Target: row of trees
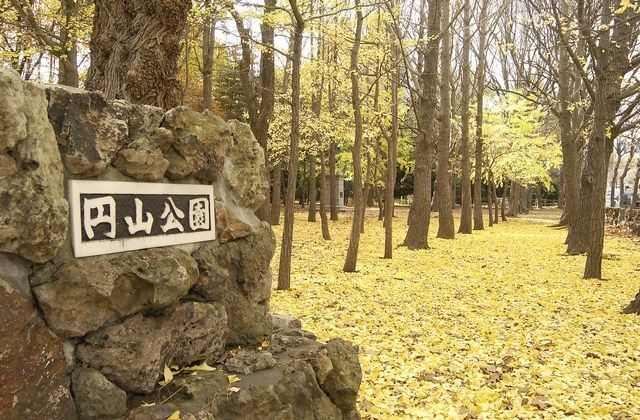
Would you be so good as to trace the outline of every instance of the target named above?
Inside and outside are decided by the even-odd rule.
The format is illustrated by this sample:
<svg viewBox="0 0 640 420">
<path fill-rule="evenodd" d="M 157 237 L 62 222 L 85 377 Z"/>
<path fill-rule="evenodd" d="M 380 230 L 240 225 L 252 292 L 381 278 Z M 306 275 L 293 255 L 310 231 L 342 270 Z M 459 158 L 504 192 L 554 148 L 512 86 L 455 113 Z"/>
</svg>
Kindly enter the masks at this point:
<svg viewBox="0 0 640 420">
<path fill-rule="evenodd" d="M 59 82 L 77 86 L 85 70 L 84 87 L 103 90 L 107 96 L 166 107 L 184 104 L 247 120 L 268 158 L 267 176 L 273 181 L 271 198 L 256 214 L 276 224 L 280 219 L 282 180 L 285 173 L 284 221 L 278 288 L 289 288 L 294 204 L 300 161 L 308 172 L 309 220 L 314 222 L 319 212 L 323 238 L 330 239 L 329 219 L 338 218 L 336 174 L 339 170 L 353 180 L 353 225 L 343 270 L 356 271 L 360 233 L 364 230 L 364 208 L 374 195 L 382 207 L 385 230 L 384 258 L 392 258 L 394 188 L 398 167 L 413 177 L 413 198 L 403 245 L 413 249 L 427 248 L 431 209 L 439 211 L 438 237 L 449 239 L 484 228 L 482 190 L 489 206 L 489 224 L 497 223 L 499 202 L 503 218 L 526 210 L 534 193 L 540 198 L 540 185 L 550 188 L 552 174 L 560 167 L 568 254 L 588 253 L 584 278 L 600 278 L 604 229 L 604 212 L 607 167 L 614 143 L 632 137 L 637 126 L 638 80 L 638 7 L 629 0 L 397 0 L 338 2 L 331 0 L 271 0 L 241 4 L 180 0 L 94 0 L 0 1 L 0 23 L 4 34 L 2 59 L 26 77 L 57 74 Z M 452 211 L 458 181 L 461 189 L 461 222 L 456 232 Z M 327 173 L 330 180 L 327 192 L 324 180 Z"/>
</svg>

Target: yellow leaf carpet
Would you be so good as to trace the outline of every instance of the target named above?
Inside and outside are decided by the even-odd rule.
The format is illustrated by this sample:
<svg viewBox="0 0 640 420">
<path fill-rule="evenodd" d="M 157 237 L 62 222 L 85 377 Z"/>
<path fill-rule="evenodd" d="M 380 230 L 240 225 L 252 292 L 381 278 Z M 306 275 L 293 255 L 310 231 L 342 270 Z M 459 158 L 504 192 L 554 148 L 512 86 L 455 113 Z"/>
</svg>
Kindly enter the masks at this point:
<svg viewBox="0 0 640 420">
<path fill-rule="evenodd" d="M 621 310 L 640 289 L 640 246 L 633 239 L 607 236 L 605 242 L 604 281 L 581 279 L 585 257 L 564 256 L 566 230 L 550 227 L 559 218 L 558 210 L 542 210 L 469 235 L 457 235 L 455 240 L 436 239 L 437 214 L 432 218 L 428 250 L 411 251 L 403 247 L 395 248 L 393 260 L 382 260 L 384 239 L 383 226 L 372 213 L 367 216 L 366 233 L 362 236 L 357 274 L 341 272 L 349 236 L 351 214 L 341 214 L 339 222 L 329 222 L 333 241 L 322 240 L 319 223 L 307 223 L 305 214 L 296 214 L 292 268 L 292 290 L 272 293 L 272 312 L 288 313 L 301 319 L 304 328 L 316 333 L 322 341 L 341 336 L 358 344 L 363 371 L 359 408 L 364 418 L 640 418 L 640 316 L 621 314 Z M 399 211 L 394 224 L 394 245 L 400 244 L 406 232 L 406 211 Z M 279 248 L 273 260 L 274 288 L 277 276 Z M 279 243 L 282 226 L 274 227 Z"/>
</svg>

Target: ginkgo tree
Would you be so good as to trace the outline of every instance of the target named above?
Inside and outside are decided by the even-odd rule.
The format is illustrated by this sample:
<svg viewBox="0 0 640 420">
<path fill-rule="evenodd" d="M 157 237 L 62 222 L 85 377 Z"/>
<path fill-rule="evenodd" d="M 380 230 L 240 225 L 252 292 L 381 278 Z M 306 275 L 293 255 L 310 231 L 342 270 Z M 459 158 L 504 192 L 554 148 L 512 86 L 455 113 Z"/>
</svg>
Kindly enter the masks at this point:
<svg viewBox="0 0 640 420">
<path fill-rule="evenodd" d="M 522 97 L 515 94 L 508 94 L 500 96 L 494 96 L 486 103 L 485 118 L 485 157 L 487 166 L 486 177 L 490 175 L 499 183 L 504 183 L 508 180 L 524 186 L 533 186 L 541 184 L 548 190 L 552 189 L 552 170 L 560 168 L 562 161 L 562 156 L 557 132 L 547 133 L 544 126 L 545 110 Z"/>
</svg>

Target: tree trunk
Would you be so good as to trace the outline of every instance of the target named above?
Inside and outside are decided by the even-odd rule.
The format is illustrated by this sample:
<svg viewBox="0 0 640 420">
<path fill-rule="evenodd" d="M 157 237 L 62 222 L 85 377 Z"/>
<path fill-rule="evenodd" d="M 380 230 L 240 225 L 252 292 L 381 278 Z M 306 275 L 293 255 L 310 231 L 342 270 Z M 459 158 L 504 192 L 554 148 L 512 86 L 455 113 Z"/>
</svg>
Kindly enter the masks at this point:
<svg viewBox="0 0 640 420">
<path fill-rule="evenodd" d="M 622 145 L 618 145 L 620 146 L 616 148 L 616 160 L 614 165 L 613 172 L 610 184 L 610 188 L 609 207 L 616 207 L 615 202 L 615 198 L 616 186 L 618 178 L 618 174 L 619 168 L 623 154 Z M 621 208 L 621 202 L 619 206 Z"/>
<path fill-rule="evenodd" d="M 471 35 L 470 28 L 471 22 L 469 1 L 464 1 L 463 22 L 464 29 L 461 64 L 462 73 L 461 96 L 461 142 L 460 146 L 461 154 L 461 217 L 458 232 L 464 234 L 468 234 L 472 233 L 472 203 L 470 173 L 469 138 L 469 124 L 470 112 L 469 108 L 471 84 L 470 77 L 470 61 L 469 57 L 470 53 Z"/>
<path fill-rule="evenodd" d="M 542 194 L 542 190 L 540 184 L 536 185 L 536 191 L 537 209 L 539 209 L 539 210 L 543 208 L 543 205 L 542 200 L 543 202 Z"/>
<path fill-rule="evenodd" d="M 101 90 L 109 99 L 123 99 L 136 103 L 158 106 L 165 109 L 175 107 L 180 103 L 181 91 L 177 77 L 181 38 L 184 32 L 191 4 L 191 0 L 160 0 L 151 7 L 145 7 L 137 0 L 95 0 L 93 32 L 91 36 L 91 57 L 86 86 L 88 90 Z"/>
<path fill-rule="evenodd" d="M 203 85 L 203 110 L 211 110 L 213 89 L 212 82 L 214 56 L 215 38 L 215 29 L 216 21 L 212 17 L 211 0 L 204 0 L 204 9 L 205 17 L 203 25 L 203 36 L 202 47 L 203 65 L 202 69 Z"/>
<path fill-rule="evenodd" d="M 475 163 L 473 209 L 473 230 L 483 230 L 482 187 L 482 165 L 483 143 L 483 99 L 485 82 L 487 23 L 487 18 L 488 0 L 482 0 L 479 22 L 479 37 L 478 64 L 476 84 L 476 134 L 475 157 Z"/>
<path fill-rule="evenodd" d="M 457 193 L 456 189 L 457 183 L 456 175 L 452 171 L 451 178 L 451 184 L 450 188 L 451 196 L 451 208 L 453 211 L 456 207 Z"/>
<path fill-rule="evenodd" d="M 564 166 L 563 166 L 560 171 L 560 175 L 558 193 L 558 199 L 557 208 L 560 209 L 564 210 Z M 566 217 L 566 212 L 563 211 L 563 218 Z M 566 226 L 566 222 L 562 224 Z"/>
<path fill-rule="evenodd" d="M 271 210 L 271 225 L 279 225 L 280 223 L 281 198 L 282 184 L 282 163 L 278 162 L 275 166 L 272 172 L 272 185 Z"/>
<path fill-rule="evenodd" d="M 602 7 L 601 27 L 608 28 L 600 32 L 595 65 L 595 84 L 593 102 L 593 117 L 592 134 L 589 139 L 585 161 L 585 166 L 581 181 L 584 218 L 588 233 L 587 257 L 583 278 L 602 278 L 602 259 L 604 239 L 604 215 L 607 167 L 614 140 L 612 130 L 621 101 L 622 79 L 631 67 L 629 56 L 637 38 L 638 21 L 634 7 L 628 7 L 621 13 L 614 14 L 612 10 L 619 10 L 622 1 L 603 0 Z"/>
<path fill-rule="evenodd" d="M 502 221 L 507 221 L 506 214 L 506 208 L 507 186 L 508 184 L 505 179 L 504 184 L 503 193 L 501 203 L 501 217 Z"/>
<path fill-rule="evenodd" d="M 308 191 L 308 183 L 305 183 L 305 180 L 307 180 L 307 161 L 303 159 L 302 177 L 301 182 L 302 184 L 300 190 L 299 204 L 302 209 L 304 209 L 306 201 L 306 198 L 305 191 Z"/>
<path fill-rule="evenodd" d="M 250 29 L 245 28 L 241 17 L 234 8 L 230 9 L 241 39 L 241 48 L 242 54 L 240 64 L 240 78 L 245 98 L 247 111 L 252 132 L 263 149 L 265 156 L 265 175 L 268 180 L 269 174 L 268 131 L 273 112 L 275 101 L 275 71 L 273 46 L 274 40 L 274 28 L 267 18 L 274 12 L 276 5 L 276 0 L 265 0 L 264 5 L 264 21 L 261 25 L 262 48 L 260 52 L 260 76 L 258 80 L 255 76 L 253 69 L 253 53 L 251 49 L 252 39 Z M 269 216 L 269 205 L 266 201 L 255 213 L 262 220 L 267 220 Z M 286 70 L 283 85 L 287 83 Z"/>
<path fill-rule="evenodd" d="M 180 105 L 184 106 L 186 103 L 186 97 L 187 93 L 190 89 L 190 74 L 189 70 L 190 64 L 189 56 L 190 52 L 190 22 L 187 20 L 186 26 L 184 32 L 184 38 L 183 40 L 184 44 L 183 48 L 184 52 L 184 84 L 181 90 L 181 98 Z"/>
<path fill-rule="evenodd" d="M 625 181 L 629 171 L 631 163 L 634 157 L 635 151 L 635 145 L 631 144 L 628 158 L 622 173 L 619 179 L 619 187 L 620 207 L 626 206 Z"/>
<path fill-rule="evenodd" d="M 77 47 L 73 46 L 71 50 L 64 55 L 60 57 L 59 62 L 58 84 L 75 87 L 79 87 L 79 78 L 77 56 Z"/>
<path fill-rule="evenodd" d="M 330 145 L 329 160 L 329 179 L 330 213 L 330 220 L 334 221 L 338 221 L 338 182 L 336 170 L 336 164 L 337 146 L 333 141 Z"/>
<path fill-rule="evenodd" d="M 516 217 L 518 214 L 518 195 L 519 197 L 518 189 L 518 185 L 516 181 L 511 181 L 510 193 L 509 198 L 509 210 L 507 214 L 510 217 Z"/>
<path fill-rule="evenodd" d="M 583 222 L 586 228 L 588 241 L 586 245 L 587 253 L 587 260 L 585 265 L 584 278 L 601 278 L 601 270 L 604 235 L 604 197 L 606 189 L 607 162 L 609 155 L 607 148 L 606 128 L 608 120 L 607 115 L 606 97 L 607 93 L 603 85 L 598 91 L 598 96 L 594 104 L 594 111 L 593 132 L 587 147 L 587 156 L 581 181 Z"/>
<path fill-rule="evenodd" d="M 326 173 L 325 168 L 325 164 L 324 151 L 320 150 L 319 154 L 320 164 L 320 177 L 322 181 L 319 188 L 319 210 L 321 221 L 321 226 L 323 239 L 327 240 L 331 240 L 326 209 L 326 188 L 325 177 Z"/>
<path fill-rule="evenodd" d="M 439 198 L 439 204 L 438 213 L 439 221 L 437 237 L 452 240 L 455 236 L 455 231 L 450 190 L 451 180 L 449 172 L 449 155 L 451 132 L 451 91 L 450 86 L 451 62 L 451 31 L 449 27 L 450 11 L 449 0 L 444 0 L 442 4 L 442 22 L 441 26 L 444 30 L 440 52 L 441 72 L 440 81 L 440 107 L 441 111 L 440 128 L 438 144 L 438 157 L 437 180 L 439 186 L 436 192 Z"/>
<path fill-rule="evenodd" d="M 494 224 L 498 224 L 499 220 L 498 214 L 499 210 L 498 200 L 496 188 L 495 180 L 491 174 L 490 187 L 490 194 L 492 194 L 492 199 L 494 206 Z M 489 212 L 491 212 L 491 208 L 489 208 Z"/>
<path fill-rule="evenodd" d="M 434 182 L 433 186 L 434 192 L 431 198 L 431 211 L 434 212 L 438 212 L 439 210 L 439 194 L 437 193 L 438 189 L 438 183 L 437 178 Z M 437 166 L 436 168 L 436 175 L 437 173 Z M 436 154 L 436 159 L 434 160 L 437 160 L 437 156 Z"/>
<path fill-rule="evenodd" d="M 418 102 L 418 116 L 420 129 L 416 141 L 414 176 L 414 196 L 408 216 L 408 229 L 403 244 L 410 249 L 428 249 L 428 241 L 427 237 L 430 221 L 432 146 L 436 138 L 435 128 L 437 103 L 438 67 L 438 56 L 440 25 L 440 0 L 429 0 L 428 21 L 428 28 L 427 32 L 428 42 L 426 48 L 424 69 L 420 77 L 422 96 Z"/>
<path fill-rule="evenodd" d="M 493 218 L 493 200 L 491 184 L 491 178 L 489 175 L 489 179 L 487 185 L 487 193 L 488 213 L 488 217 L 489 227 L 492 227 L 494 223 Z"/>
<path fill-rule="evenodd" d="M 308 158 L 309 166 L 309 174 L 308 185 L 309 197 L 308 222 L 316 222 L 316 201 L 317 197 L 316 184 L 316 156 L 311 154 L 310 154 Z"/>
<path fill-rule="evenodd" d="M 564 46 L 568 41 L 566 31 L 559 31 L 562 42 L 558 49 L 558 98 L 560 109 L 558 114 L 563 164 L 562 168 L 564 208 L 563 214 L 568 230 L 567 237 L 565 242 L 568 246 L 567 252 L 572 254 L 571 249 L 576 245 L 579 231 L 578 225 L 580 205 L 580 190 L 577 136 L 573 129 L 574 114 L 572 116 L 572 99 L 570 93 L 571 75 L 569 54 Z M 561 13 L 568 16 L 568 0 L 561 0 Z"/>
<path fill-rule="evenodd" d="M 60 32 L 60 43 L 62 44 L 64 52 L 59 55 L 59 64 L 58 83 L 63 85 L 75 87 L 79 87 L 78 58 L 78 51 L 75 36 L 67 28 L 71 27 L 78 11 L 78 4 L 76 0 L 63 0 L 61 3 L 64 14 L 64 23 L 61 27 Z"/>
<path fill-rule="evenodd" d="M 397 144 L 399 128 L 399 106 L 398 99 L 399 83 L 398 78 L 401 71 L 395 66 L 390 74 L 391 82 L 391 132 L 387 140 L 387 168 L 385 182 L 386 183 L 384 205 L 384 220 L 385 234 L 384 259 L 391 259 L 393 252 L 393 234 L 394 194 L 396 179 L 397 153 Z M 392 47 L 392 54 L 394 62 L 400 62 L 399 58 L 401 53 L 398 43 L 397 36 L 393 36 Z M 393 33 L 391 23 L 387 32 Z M 396 1 L 392 0 L 394 6 Z"/>
<path fill-rule="evenodd" d="M 363 124 L 361 112 L 361 102 L 359 84 L 358 60 L 362 33 L 362 28 L 364 19 L 359 0 L 354 1 L 356 12 L 356 23 L 355 36 L 350 59 L 350 75 L 352 91 L 352 105 L 354 113 L 355 134 L 352 154 L 354 175 L 353 190 L 354 199 L 353 208 L 353 214 L 350 239 L 344 266 L 343 272 L 355 272 L 357 263 L 361 226 L 364 209 L 361 160 L 361 153 L 363 137 Z"/>
<path fill-rule="evenodd" d="M 297 177 L 298 163 L 300 112 L 300 76 L 303 32 L 305 23 L 297 4 L 297 0 L 289 0 L 293 12 L 295 23 L 293 42 L 292 74 L 291 83 L 292 87 L 291 102 L 291 125 L 289 171 L 285 204 L 285 214 L 277 286 L 278 290 L 288 290 L 290 286 L 291 261 L 294 221 L 294 207 Z"/>
<path fill-rule="evenodd" d="M 638 159 L 635 176 L 634 179 L 634 183 L 631 203 L 630 204 L 630 208 L 637 208 L 638 194 L 639 187 L 640 183 L 640 159 Z"/>
</svg>

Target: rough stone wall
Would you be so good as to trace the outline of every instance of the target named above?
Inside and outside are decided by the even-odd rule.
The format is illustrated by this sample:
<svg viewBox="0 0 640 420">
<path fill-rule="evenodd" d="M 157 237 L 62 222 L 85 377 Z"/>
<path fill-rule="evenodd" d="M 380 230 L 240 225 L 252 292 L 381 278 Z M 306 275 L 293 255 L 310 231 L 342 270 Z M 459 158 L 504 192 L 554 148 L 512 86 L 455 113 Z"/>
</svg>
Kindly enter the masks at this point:
<svg viewBox="0 0 640 420">
<path fill-rule="evenodd" d="M 606 208 L 605 213 L 605 223 L 623 230 L 634 235 L 640 236 L 640 209 L 616 208 Z"/>
<path fill-rule="evenodd" d="M 281 324 L 284 318 L 270 315 L 268 306 L 272 281 L 269 265 L 275 249 L 275 237 L 269 225 L 258 220 L 252 211 L 260 206 L 268 190 L 264 154 L 247 125 L 180 107 L 169 110 L 107 99 L 100 93 L 54 85 L 38 86 L 21 80 L 14 71 L 0 71 L 0 312 L 0 413 L 3 418 L 140 418 L 164 417 L 161 405 L 150 411 L 135 396 L 157 392 L 165 365 L 217 364 L 219 373 L 232 372 L 248 376 L 259 370 L 271 369 L 272 381 L 254 386 L 248 377 L 233 399 L 222 398 L 198 407 L 200 418 L 241 418 L 258 413 L 267 417 L 281 411 L 286 418 L 314 417 L 319 418 L 357 417 L 355 402 L 361 377 L 356 348 L 343 341 L 321 346 L 298 329 L 300 322 L 286 325 L 279 339 L 272 336 L 272 319 Z M 66 184 L 70 179 L 214 184 L 217 240 L 208 242 L 75 259 L 72 252 Z M 308 346 L 310 351 L 290 353 L 283 344 L 274 350 L 275 358 L 262 347 L 268 341 Z M 228 382 L 221 383 L 207 381 L 207 395 L 228 394 Z M 231 346 L 242 346 L 247 352 L 227 354 Z M 294 362 L 290 368 L 274 367 L 277 361 Z M 187 408 L 198 405 L 183 397 Z"/>
</svg>

